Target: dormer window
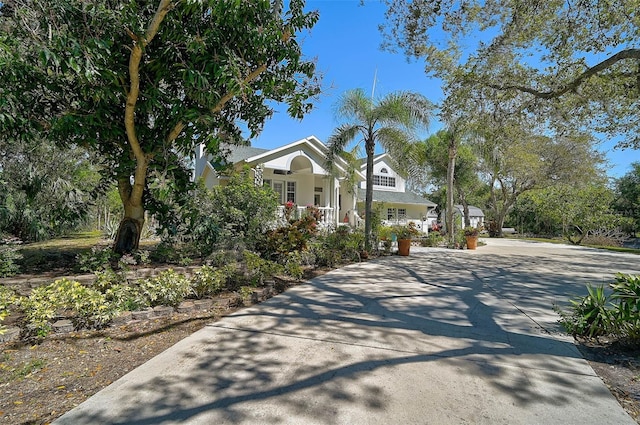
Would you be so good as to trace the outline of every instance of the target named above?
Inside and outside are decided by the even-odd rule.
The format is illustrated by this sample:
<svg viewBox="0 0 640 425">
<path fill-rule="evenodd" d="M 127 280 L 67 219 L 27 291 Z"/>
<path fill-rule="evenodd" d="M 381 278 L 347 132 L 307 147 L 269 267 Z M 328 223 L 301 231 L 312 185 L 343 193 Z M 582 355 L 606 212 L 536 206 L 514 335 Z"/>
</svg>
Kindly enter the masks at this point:
<svg viewBox="0 0 640 425">
<path fill-rule="evenodd" d="M 375 186 L 394 187 L 396 186 L 396 181 L 395 177 L 384 176 L 378 175 L 374 175 L 373 178 L 373 183 Z"/>
</svg>

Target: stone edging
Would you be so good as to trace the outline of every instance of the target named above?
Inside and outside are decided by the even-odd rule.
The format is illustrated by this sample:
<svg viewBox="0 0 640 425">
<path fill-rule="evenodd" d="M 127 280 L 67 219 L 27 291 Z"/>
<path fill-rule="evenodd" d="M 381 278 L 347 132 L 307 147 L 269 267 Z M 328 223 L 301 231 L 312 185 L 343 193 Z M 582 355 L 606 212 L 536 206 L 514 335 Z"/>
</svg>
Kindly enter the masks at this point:
<svg viewBox="0 0 640 425">
<path fill-rule="evenodd" d="M 274 282 L 268 282 L 265 286 L 256 288 L 251 295 L 250 299 L 244 299 L 237 293 L 229 293 L 215 298 L 193 299 L 187 299 L 183 301 L 176 307 L 166 306 L 149 307 L 143 310 L 135 311 L 125 311 L 121 312 L 109 322 L 108 327 L 120 326 L 143 320 L 150 320 L 170 316 L 175 313 L 182 314 L 188 314 L 196 312 L 205 312 L 217 310 L 222 310 L 259 303 L 279 293 Z M 71 319 L 59 319 L 51 325 L 53 333 L 61 334 L 70 333 L 76 330 Z M 0 337 L 0 343 L 18 341 L 21 334 L 21 328 L 10 325 Z M 170 268 L 169 267 L 147 276 L 130 276 L 138 279 L 147 278 L 155 275 Z M 201 267 L 191 267 L 190 274 Z M 181 267 L 176 272 L 185 273 Z M 66 278 L 76 280 L 74 276 Z M 61 279 L 64 277 L 58 277 L 54 279 Z"/>
<path fill-rule="evenodd" d="M 48 276 L 44 277 L 36 275 L 21 275 L 4 278 L 0 278 L 0 285 L 14 288 L 20 296 L 28 296 L 31 290 L 38 287 L 49 284 L 57 280 L 66 279 L 76 281 L 85 285 L 90 285 L 96 280 L 96 275 L 92 273 L 91 274 L 56 276 Z M 125 276 L 127 280 L 136 280 L 154 277 L 161 273 L 171 269 L 175 272 L 190 277 L 203 266 L 171 267 L 170 265 L 156 268 L 139 268 L 128 271 Z"/>
</svg>

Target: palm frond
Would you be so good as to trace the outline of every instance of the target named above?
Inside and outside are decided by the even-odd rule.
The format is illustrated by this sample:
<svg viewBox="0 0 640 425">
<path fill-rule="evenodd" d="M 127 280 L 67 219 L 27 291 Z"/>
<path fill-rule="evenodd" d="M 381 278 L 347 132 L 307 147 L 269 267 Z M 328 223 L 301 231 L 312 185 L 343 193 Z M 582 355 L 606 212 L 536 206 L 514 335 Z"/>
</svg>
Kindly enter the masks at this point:
<svg viewBox="0 0 640 425">
<path fill-rule="evenodd" d="M 335 174 L 335 163 L 337 158 L 340 157 L 345 150 L 348 144 L 354 140 L 360 131 L 360 126 L 353 124 L 343 124 L 334 130 L 333 134 L 329 138 L 327 142 L 327 152 L 325 166 L 332 175 Z"/>
</svg>

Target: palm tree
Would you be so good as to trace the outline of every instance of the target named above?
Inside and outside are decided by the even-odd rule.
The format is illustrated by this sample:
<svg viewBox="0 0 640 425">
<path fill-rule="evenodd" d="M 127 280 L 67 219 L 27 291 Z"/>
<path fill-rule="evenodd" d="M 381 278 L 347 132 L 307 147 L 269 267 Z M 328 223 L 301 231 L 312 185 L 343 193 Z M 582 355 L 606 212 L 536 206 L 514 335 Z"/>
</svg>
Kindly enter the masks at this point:
<svg viewBox="0 0 640 425">
<path fill-rule="evenodd" d="M 336 114 L 346 121 L 335 130 L 328 140 L 328 167 L 332 169 L 335 158 L 342 153 L 348 144 L 358 138 L 357 144 L 363 142 L 367 160 L 366 171 L 365 226 L 365 250 L 371 250 L 373 183 L 373 161 L 377 142 L 388 152 L 397 159 L 401 158 L 407 151 L 406 147 L 414 140 L 413 131 L 428 124 L 431 113 L 434 108 L 432 103 L 422 95 L 410 92 L 398 92 L 389 94 L 377 101 L 365 95 L 364 89 L 354 89 L 343 94 L 337 104 Z"/>
</svg>

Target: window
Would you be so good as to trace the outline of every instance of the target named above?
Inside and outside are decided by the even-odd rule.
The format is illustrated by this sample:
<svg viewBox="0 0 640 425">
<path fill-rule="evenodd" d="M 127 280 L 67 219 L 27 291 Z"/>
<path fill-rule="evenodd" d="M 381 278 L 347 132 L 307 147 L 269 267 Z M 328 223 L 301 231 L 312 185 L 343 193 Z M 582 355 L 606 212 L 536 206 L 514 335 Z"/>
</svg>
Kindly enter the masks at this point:
<svg viewBox="0 0 640 425">
<path fill-rule="evenodd" d="M 280 181 L 276 181 L 274 182 L 273 183 L 273 189 L 278 195 L 278 199 L 280 203 L 284 203 L 284 182 Z"/>
<path fill-rule="evenodd" d="M 388 174 L 388 170 L 386 168 L 382 168 L 380 171 L 380 173 L 384 174 Z"/>
<path fill-rule="evenodd" d="M 396 211 L 395 208 L 388 208 L 387 211 L 387 220 L 391 220 L 389 221 L 395 220 L 396 215 Z"/>
<path fill-rule="evenodd" d="M 406 220 L 407 216 L 406 213 L 406 209 L 402 208 L 398 208 L 397 212 L 398 216 L 398 220 Z"/>
<path fill-rule="evenodd" d="M 321 195 L 319 194 L 314 194 L 314 205 L 318 206 L 321 205 Z"/>
<path fill-rule="evenodd" d="M 374 175 L 373 178 L 373 184 L 378 186 L 391 187 L 395 187 L 396 185 L 395 177 L 384 176 L 378 175 Z"/>
<path fill-rule="evenodd" d="M 295 203 L 296 202 L 295 191 L 296 193 L 295 186 L 295 182 L 287 182 L 286 201 L 287 202 L 291 202 Z"/>
<path fill-rule="evenodd" d="M 264 179 L 263 182 L 263 186 L 266 187 L 271 187 L 272 185 L 272 181 L 269 179 Z"/>
</svg>

